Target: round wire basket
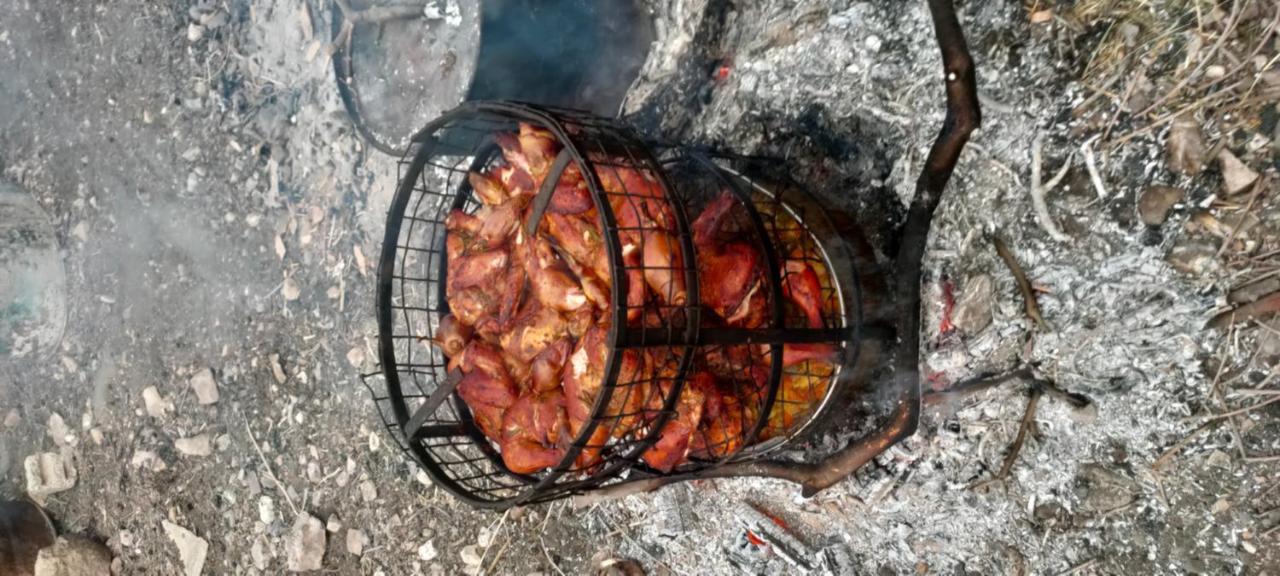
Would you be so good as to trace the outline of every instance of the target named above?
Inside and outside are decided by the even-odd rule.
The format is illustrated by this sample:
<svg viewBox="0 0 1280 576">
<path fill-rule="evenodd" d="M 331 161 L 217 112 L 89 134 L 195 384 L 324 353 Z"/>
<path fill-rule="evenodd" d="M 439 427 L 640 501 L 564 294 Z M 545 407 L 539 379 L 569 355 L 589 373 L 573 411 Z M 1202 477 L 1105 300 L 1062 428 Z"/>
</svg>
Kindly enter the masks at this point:
<svg viewBox="0 0 1280 576">
<path fill-rule="evenodd" d="M 389 212 L 378 274 L 377 309 L 382 384 L 369 386 L 388 430 L 438 484 L 473 505 L 498 509 L 553 500 L 641 478 L 684 475 L 756 458 L 802 439 L 822 416 L 839 408 L 845 370 L 858 363 L 864 311 L 855 257 L 818 203 L 796 186 L 771 186 L 746 175 L 739 159 L 643 140 L 620 122 L 577 111 L 507 102 L 469 102 L 442 116 L 418 133 L 400 164 L 400 182 Z"/>
</svg>

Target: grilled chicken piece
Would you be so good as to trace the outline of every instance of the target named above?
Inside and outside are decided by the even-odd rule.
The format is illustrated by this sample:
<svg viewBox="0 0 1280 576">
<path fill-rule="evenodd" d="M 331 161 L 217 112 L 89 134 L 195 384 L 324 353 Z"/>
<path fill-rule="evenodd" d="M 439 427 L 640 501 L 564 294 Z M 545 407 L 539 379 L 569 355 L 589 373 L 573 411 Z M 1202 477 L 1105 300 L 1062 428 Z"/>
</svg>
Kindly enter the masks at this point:
<svg viewBox="0 0 1280 576">
<path fill-rule="evenodd" d="M 536 392 L 545 392 L 560 389 L 564 369 L 573 346 L 570 339 L 566 338 L 560 340 L 546 348 L 535 357 L 531 365 L 531 389 Z"/>
<path fill-rule="evenodd" d="M 689 450 L 690 457 L 713 460 L 724 458 L 736 452 L 747 439 L 746 434 L 756 422 L 758 415 L 758 408 L 743 404 L 734 394 L 720 390 L 708 395 L 704 407 L 702 425 L 692 438 Z"/>
<path fill-rule="evenodd" d="M 715 392 L 715 377 L 706 372 L 698 372 L 687 380 L 675 407 L 676 413 L 664 425 L 656 442 L 642 455 L 642 459 L 650 466 L 665 473 L 669 472 L 687 460 L 690 443 L 693 435 L 701 423 L 707 394 Z M 661 410 L 663 401 L 669 393 L 670 383 L 664 381 L 660 388 L 662 393 L 654 396 L 657 406 L 651 405 L 647 407 L 650 411 Z"/>
<path fill-rule="evenodd" d="M 527 275 L 522 265 L 514 261 L 508 268 L 507 272 L 497 284 L 497 289 L 501 291 L 499 298 L 499 307 L 497 321 L 500 327 L 509 326 L 526 300 L 525 296 L 527 291 Z"/>
<path fill-rule="evenodd" d="M 568 335 L 568 326 L 565 319 L 554 310 L 532 303 L 513 320 L 512 324 L 500 337 L 502 349 L 508 354 L 518 359 L 525 364 L 530 364 L 539 353 Z"/>
<path fill-rule="evenodd" d="M 562 436 L 567 430 L 564 395 L 559 390 L 537 393 L 527 393 L 519 398 L 505 411 L 502 421 L 502 434 L 500 443 L 501 455 L 507 468 L 518 474 L 530 474 L 556 465 L 564 458 L 566 443 Z"/>
<path fill-rule="evenodd" d="M 473 171 L 468 173 L 468 179 L 473 191 L 482 204 L 489 206 L 500 205 L 508 200 L 508 194 L 500 179 L 496 176 Z"/>
<path fill-rule="evenodd" d="M 822 328 L 824 324 L 822 314 L 822 299 L 821 284 L 813 267 L 807 263 L 789 259 L 785 264 L 785 275 L 783 281 L 783 289 L 784 295 L 799 307 L 805 314 L 809 328 Z"/>
<path fill-rule="evenodd" d="M 477 326 L 481 320 L 499 312 L 499 301 L 480 287 L 473 287 L 458 291 L 452 291 L 447 294 L 447 301 L 451 311 L 464 326 Z"/>
<path fill-rule="evenodd" d="M 502 183 L 508 194 L 513 199 L 530 198 L 536 194 L 536 190 L 532 177 L 526 170 L 508 162 L 508 164 L 497 168 L 495 174 Z M 522 161 L 522 164 L 527 165 L 527 161 Z"/>
<path fill-rule="evenodd" d="M 727 191 L 723 191 L 705 206 L 703 210 L 691 225 L 695 245 L 701 248 L 720 244 L 726 241 L 731 233 L 729 222 L 732 217 L 740 216 L 745 209 L 733 194 Z"/>
<path fill-rule="evenodd" d="M 472 335 L 472 328 L 463 324 L 454 314 L 446 314 L 441 319 L 434 336 L 433 342 L 440 347 L 446 357 L 452 358 L 461 354 Z"/>
<path fill-rule="evenodd" d="M 461 354 L 450 361 L 450 369 L 456 367 L 462 371 L 464 376 L 457 386 L 457 392 L 470 409 L 478 427 L 490 439 L 498 440 L 502 439 L 502 422 L 503 412 L 516 400 L 516 389 L 506 370 L 501 356 L 497 351 L 485 344 L 473 340 Z"/>
<path fill-rule="evenodd" d="M 529 173 L 532 177 L 536 187 L 540 186 L 551 166 L 558 151 L 559 146 L 554 135 L 550 131 L 522 122 L 519 126 L 518 140 L 521 151 L 527 160 Z"/>
<path fill-rule="evenodd" d="M 451 293 L 475 286 L 487 283 L 491 285 L 506 274 L 509 256 L 506 250 L 496 249 L 471 255 L 466 254 L 450 255 L 448 259 L 447 270 L 447 290 Z"/>
<path fill-rule="evenodd" d="M 751 306 L 743 306 L 751 294 L 760 292 L 760 277 L 763 272 L 759 251 L 744 242 L 733 242 L 722 246 L 698 245 L 699 293 L 703 303 L 719 316 L 730 324 L 735 324 L 730 319 L 739 320 L 749 315 Z"/>
<path fill-rule="evenodd" d="M 572 312 L 587 304 L 587 298 L 568 267 L 555 253 L 549 242 L 540 236 L 524 237 L 519 230 L 515 248 L 520 252 L 518 257 L 523 264 L 531 285 L 534 296 L 545 306 L 563 312 Z"/>
<path fill-rule="evenodd" d="M 580 454 L 577 462 L 579 467 L 585 469 L 593 466 L 599 461 L 601 449 L 611 435 L 619 437 L 632 431 L 642 415 L 642 408 L 648 394 L 649 381 L 643 356 L 637 350 L 618 350 L 620 366 L 616 385 L 599 425 L 587 440 L 587 445 Z M 608 352 L 605 328 L 594 327 L 587 331 L 579 341 L 565 368 L 563 382 L 569 428 L 575 438 L 579 436 L 591 417 L 591 410 L 603 387 L 605 364 Z"/>
<path fill-rule="evenodd" d="M 836 353 L 836 348 L 834 344 L 824 343 L 811 343 L 809 344 L 785 344 L 783 350 L 783 367 L 789 367 L 807 361 L 816 361 L 827 362 L 831 361 Z"/>
<path fill-rule="evenodd" d="M 513 238 L 520 221 L 520 217 L 522 210 L 521 202 L 512 200 L 497 206 L 482 206 L 475 216 L 482 222 L 477 234 L 488 248 L 496 248 L 505 244 Z"/>
<path fill-rule="evenodd" d="M 548 213 L 545 220 L 548 234 L 563 251 L 579 266 L 587 270 L 596 278 L 604 282 L 607 288 L 610 278 L 610 267 L 603 240 L 598 225 L 594 219 L 589 221 L 582 217 L 552 213 Z"/>
<path fill-rule="evenodd" d="M 583 176 L 580 166 L 576 162 L 567 165 L 561 174 L 548 204 L 547 211 L 553 213 L 570 215 L 583 213 L 593 208 L 594 203 L 591 197 L 588 185 Z"/>
</svg>

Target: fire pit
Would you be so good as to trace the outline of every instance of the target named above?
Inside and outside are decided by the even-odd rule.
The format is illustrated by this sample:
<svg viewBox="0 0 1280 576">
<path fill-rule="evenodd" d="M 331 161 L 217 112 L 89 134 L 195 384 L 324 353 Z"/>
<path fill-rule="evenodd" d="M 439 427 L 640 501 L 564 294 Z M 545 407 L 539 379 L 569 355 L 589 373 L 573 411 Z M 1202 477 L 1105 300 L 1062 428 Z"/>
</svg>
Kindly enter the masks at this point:
<svg viewBox="0 0 1280 576">
<path fill-rule="evenodd" d="M 400 183 L 389 213 L 378 277 L 380 386 L 370 385 L 387 428 L 438 484 L 474 505 L 499 509 L 589 493 L 616 494 L 698 477 L 750 475 L 779 477 L 801 483 L 807 495 L 832 484 L 916 429 L 919 409 L 918 342 L 919 266 L 931 218 L 960 149 L 978 120 L 971 65 L 949 2 L 931 2 L 948 72 L 949 119 L 931 153 L 902 233 L 895 295 L 864 292 L 856 231 L 835 233 L 823 210 L 796 186 L 779 186 L 753 178 L 745 160 L 641 139 L 623 124 L 583 112 L 507 102 L 470 102 L 438 118 L 416 135 L 400 164 Z M 769 452 L 796 442 L 814 423 L 845 412 L 847 391 L 861 389 L 877 366 L 876 354 L 860 354 L 867 342 L 877 351 L 896 339 L 894 330 L 863 324 L 869 302 L 879 312 L 896 299 L 897 334 L 907 335 L 894 355 L 891 412 L 860 438 L 815 460 L 768 460 Z"/>
</svg>

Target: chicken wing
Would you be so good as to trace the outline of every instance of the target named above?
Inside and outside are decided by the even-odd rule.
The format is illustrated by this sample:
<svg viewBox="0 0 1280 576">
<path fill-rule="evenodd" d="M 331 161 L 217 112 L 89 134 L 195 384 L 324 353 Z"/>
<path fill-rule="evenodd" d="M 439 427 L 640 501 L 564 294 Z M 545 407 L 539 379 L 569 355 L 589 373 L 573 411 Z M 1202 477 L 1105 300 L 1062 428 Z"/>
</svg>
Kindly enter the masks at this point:
<svg viewBox="0 0 1280 576">
<path fill-rule="evenodd" d="M 501 454 L 505 465 L 513 472 L 520 474 L 530 474 L 556 465 L 564 458 L 566 442 L 562 441 L 562 434 L 567 430 L 564 395 L 557 390 L 538 393 L 528 393 L 515 400 L 513 404 L 505 410 L 502 421 Z"/>
</svg>

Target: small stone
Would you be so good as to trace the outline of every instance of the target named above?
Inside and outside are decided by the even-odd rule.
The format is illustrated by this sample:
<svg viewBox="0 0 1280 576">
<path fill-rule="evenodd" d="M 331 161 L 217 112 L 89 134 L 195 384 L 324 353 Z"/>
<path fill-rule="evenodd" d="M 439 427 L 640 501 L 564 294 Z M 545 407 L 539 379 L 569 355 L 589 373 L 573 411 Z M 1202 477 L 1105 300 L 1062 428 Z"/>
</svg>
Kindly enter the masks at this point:
<svg viewBox="0 0 1280 576">
<path fill-rule="evenodd" d="M 189 42 L 197 42 L 204 36 L 205 28 L 199 24 L 193 23 L 189 23 L 187 30 L 187 38 Z"/>
<path fill-rule="evenodd" d="M 1219 498 L 1211 507 L 1210 512 L 1215 515 L 1220 514 L 1229 510 L 1231 506 L 1230 501 L 1225 498 Z"/>
<path fill-rule="evenodd" d="M 259 517 L 260 521 L 267 525 L 272 524 L 276 519 L 276 515 L 274 501 L 271 497 L 264 495 L 259 497 L 258 505 Z"/>
<path fill-rule="evenodd" d="M 20 413 L 16 408 L 12 408 L 8 412 L 5 417 L 3 424 L 6 429 L 11 429 L 16 427 L 21 423 L 22 419 Z"/>
<path fill-rule="evenodd" d="M 260 571 L 266 571 L 269 566 L 270 556 L 268 552 L 269 544 L 262 535 L 258 535 L 253 544 L 250 551 L 254 566 Z"/>
<path fill-rule="evenodd" d="M 420 560 L 428 562 L 434 560 L 437 556 L 437 552 L 433 545 L 433 541 L 429 540 L 417 548 L 417 555 Z"/>
<path fill-rule="evenodd" d="M 461 559 L 466 566 L 479 566 L 482 560 L 482 559 L 478 550 L 478 546 L 473 544 L 463 547 L 460 552 Z"/>
<path fill-rule="evenodd" d="M 219 392 L 218 387 L 211 369 L 206 367 L 192 376 L 189 382 L 200 404 L 207 405 L 217 403 L 219 399 Z"/>
<path fill-rule="evenodd" d="M 286 301 L 293 301 L 298 299 L 301 293 L 301 289 L 299 285 L 292 277 L 288 277 L 283 282 L 281 292 Z"/>
<path fill-rule="evenodd" d="M 137 450 L 131 459 L 131 466 L 138 468 L 143 468 L 151 470 L 155 472 L 160 472 L 167 469 L 167 465 L 159 455 L 152 451 L 144 450 Z"/>
<path fill-rule="evenodd" d="M 371 480 L 365 480 L 360 483 L 359 488 L 362 500 L 367 503 L 375 502 L 377 498 L 377 489 Z"/>
<path fill-rule="evenodd" d="M 77 472 L 69 455 L 56 452 L 47 452 L 29 456 L 24 460 L 24 469 L 27 493 L 34 500 L 39 504 L 43 504 L 47 496 L 68 490 L 75 486 L 77 478 Z"/>
<path fill-rule="evenodd" d="M 90 436 L 94 443 L 99 446 L 103 445 L 104 439 L 104 434 L 100 429 L 95 427 L 90 430 Z"/>
<path fill-rule="evenodd" d="M 365 358 L 365 353 L 363 347 L 359 346 L 355 346 L 349 350 L 346 356 L 348 363 L 353 367 L 358 368 L 363 365 Z"/>
<path fill-rule="evenodd" d="M 162 526 L 169 539 L 174 542 L 178 550 L 179 557 L 184 567 L 184 576 L 201 576 L 208 552 L 208 542 L 181 526 L 162 519 Z"/>
<path fill-rule="evenodd" d="M 1081 506 L 1084 510 L 1096 513 L 1106 513 L 1126 506 L 1133 502 L 1140 491 L 1136 483 L 1127 477 L 1098 464 L 1085 464 L 1081 468 L 1077 481 L 1083 485 L 1085 492 Z"/>
<path fill-rule="evenodd" d="M 1259 176 L 1257 172 L 1247 166 L 1228 150 L 1224 149 L 1219 153 L 1218 158 L 1223 177 L 1223 190 L 1228 195 L 1238 194 L 1250 189 Z"/>
<path fill-rule="evenodd" d="M 105 546 L 83 537 L 58 537 L 54 544 L 39 551 L 34 568 L 34 576 L 85 576 L 110 574 L 112 557 L 110 552 Z"/>
<path fill-rule="evenodd" d="M 294 572 L 316 571 L 321 569 L 326 545 L 326 534 L 323 523 L 318 519 L 304 512 L 299 514 L 288 535 L 285 543 L 287 570 Z"/>
<path fill-rule="evenodd" d="M 1183 116 L 1175 120 L 1169 132 L 1166 144 L 1167 163 L 1172 171 L 1190 176 L 1198 174 L 1203 168 L 1205 152 L 1205 146 L 1199 124 L 1193 117 Z"/>
<path fill-rule="evenodd" d="M 287 376 L 282 366 L 279 358 L 279 354 L 271 354 L 269 357 L 269 362 L 273 377 L 278 384 L 284 384 L 287 380 Z"/>
<path fill-rule="evenodd" d="M 193 437 L 176 439 L 174 443 L 175 448 L 181 453 L 188 456 L 208 456 L 212 454 L 212 445 L 209 435 L 203 433 Z"/>
<path fill-rule="evenodd" d="M 1185 192 L 1179 188 L 1168 186 L 1154 185 L 1146 188 L 1138 202 L 1138 212 L 1143 223 L 1149 226 L 1158 226 L 1164 223 L 1173 206 L 1182 200 Z"/>
<path fill-rule="evenodd" d="M 142 394 L 146 413 L 153 418 L 163 418 L 167 412 L 173 409 L 173 405 L 171 401 L 162 397 L 155 386 L 149 386 L 144 389 Z"/>
<path fill-rule="evenodd" d="M 992 308 L 994 289 L 993 279 L 987 275 L 979 275 L 971 278 L 963 288 L 963 292 L 957 301 L 952 316 L 952 322 L 967 335 L 976 335 L 988 326 L 992 320 Z"/>
<path fill-rule="evenodd" d="M 47 424 L 47 435 L 59 446 L 65 446 L 69 444 L 74 444 L 74 437 L 63 419 L 58 413 L 55 412 L 50 414 Z"/>
<path fill-rule="evenodd" d="M 349 529 L 346 534 L 346 546 L 349 553 L 356 556 L 361 556 L 368 543 L 368 536 L 362 530 L 356 529 Z"/>
<path fill-rule="evenodd" d="M 1223 451 L 1219 450 L 1214 450 L 1209 455 L 1207 459 L 1207 463 L 1209 466 L 1226 469 L 1232 468 L 1231 457 Z"/>
<path fill-rule="evenodd" d="M 325 525 L 326 531 L 331 533 L 335 533 L 341 530 L 343 526 L 340 516 L 336 513 L 332 513 L 328 518 Z"/>
<path fill-rule="evenodd" d="M 134 546 L 135 540 L 133 533 L 127 530 L 121 530 L 117 535 L 117 541 L 121 548 L 131 548 Z"/>
</svg>

